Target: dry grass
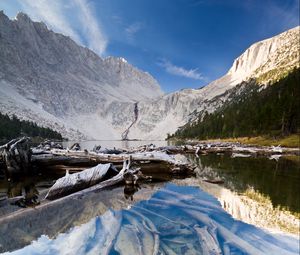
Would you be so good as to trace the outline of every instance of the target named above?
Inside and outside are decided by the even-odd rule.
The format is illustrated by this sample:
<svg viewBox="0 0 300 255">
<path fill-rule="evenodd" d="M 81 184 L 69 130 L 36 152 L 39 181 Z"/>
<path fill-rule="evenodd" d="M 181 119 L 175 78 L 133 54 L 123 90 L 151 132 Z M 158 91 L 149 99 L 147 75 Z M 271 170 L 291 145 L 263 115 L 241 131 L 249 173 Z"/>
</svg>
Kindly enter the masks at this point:
<svg viewBox="0 0 300 255">
<path fill-rule="evenodd" d="M 254 200 L 259 203 L 265 204 L 270 203 L 271 205 L 271 201 L 269 196 L 267 196 L 255 191 L 254 189 L 250 188 L 249 188 L 242 194 L 244 195 L 253 200 Z"/>
<path fill-rule="evenodd" d="M 280 145 L 283 147 L 290 147 L 299 148 L 300 135 L 298 134 L 294 134 L 296 135 L 292 135 L 280 138 L 273 138 L 265 136 L 251 137 L 242 137 L 234 138 L 218 139 L 210 140 L 209 138 L 209 141 L 214 141 L 233 142 L 239 142 L 243 144 L 250 144 L 264 146 L 275 146 Z"/>
</svg>

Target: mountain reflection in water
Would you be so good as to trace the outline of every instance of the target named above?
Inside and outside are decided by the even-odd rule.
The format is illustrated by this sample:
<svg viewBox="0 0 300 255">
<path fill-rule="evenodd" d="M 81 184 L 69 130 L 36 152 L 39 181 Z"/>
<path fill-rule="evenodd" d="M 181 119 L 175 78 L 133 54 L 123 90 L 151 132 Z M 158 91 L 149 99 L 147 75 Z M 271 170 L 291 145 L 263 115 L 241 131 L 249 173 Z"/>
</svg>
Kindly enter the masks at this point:
<svg viewBox="0 0 300 255">
<path fill-rule="evenodd" d="M 188 159 L 198 165 L 197 177 L 181 180 L 172 180 L 180 186 L 168 184 L 162 189 L 163 183 L 143 184 L 140 190 L 129 187 L 119 187 L 66 200 L 62 202 L 57 201 L 49 206 L 45 205 L 42 199 L 49 187 L 57 176 L 39 176 L 37 180 L 23 180 L 18 183 L 10 183 L 0 180 L 0 251 L 15 254 L 153 254 L 217 254 L 299 254 L 299 238 L 295 235 L 272 234 L 257 227 L 260 227 L 292 233 L 299 233 L 300 193 L 296 191 L 300 185 L 300 174 L 299 161 L 281 158 L 277 161 L 264 158 L 232 158 L 228 155 L 209 154 L 199 156 L 187 155 Z M 42 204 L 36 207 L 20 209 L 1 198 L 35 194 L 37 189 Z M 100 144 L 104 147 L 129 147 L 149 143 L 144 141 L 105 141 L 89 141 L 82 144 L 82 147 L 91 149 L 95 144 Z M 224 183 L 219 185 L 203 182 L 203 179 L 221 179 Z M 249 225 L 244 222 L 256 225 Z"/>
<path fill-rule="evenodd" d="M 236 219 L 261 227 L 266 228 L 272 231 L 281 231 L 295 234 L 299 236 L 300 226 L 300 194 L 296 191 L 300 185 L 300 173 L 299 162 L 288 158 L 282 158 L 277 161 L 266 158 L 232 158 L 228 155 L 222 155 L 211 154 L 198 157 L 191 155 L 188 156 L 191 161 L 198 165 L 197 172 L 198 178 L 190 178 L 177 182 L 181 185 L 189 185 L 198 186 L 205 191 L 214 196 L 219 200 L 223 208 L 228 212 Z M 203 179 L 214 180 L 222 180 L 223 185 L 216 185 L 205 182 Z"/>
<path fill-rule="evenodd" d="M 300 193 L 294 191 L 297 191 L 300 185 L 300 164 L 299 159 L 290 160 L 292 159 L 282 157 L 278 161 L 269 159 L 264 157 L 235 158 L 225 155 L 210 154 L 196 158 L 192 155 L 189 156 L 190 160 L 197 164 L 200 171 L 197 176 L 205 178 L 218 178 L 224 181 L 224 187 L 239 193 L 244 193 L 252 189 L 270 199 L 274 207 L 278 207 L 278 206 L 295 213 L 300 213 Z"/>
<path fill-rule="evenodd" d="M 217 199 L 198 188 L 194 187 L 179 186 L 172 184 L 168 184 L 153 195 L 149 200 L 145 200 L 132 205 L 130 209 L 110 210 L 103 215 L 94 217 L 86 223 L 76 227 L 71 228 L 68 232 L 60 234 L 52 239 L 44 235 L 24 248 L 11 253 L 12 254 L 131 254 L 237 254 L 299 254 L 298 239 L 295 237 L 269 233 L 252 225 L 235 220 L 223 210 Z"/>
</svg>

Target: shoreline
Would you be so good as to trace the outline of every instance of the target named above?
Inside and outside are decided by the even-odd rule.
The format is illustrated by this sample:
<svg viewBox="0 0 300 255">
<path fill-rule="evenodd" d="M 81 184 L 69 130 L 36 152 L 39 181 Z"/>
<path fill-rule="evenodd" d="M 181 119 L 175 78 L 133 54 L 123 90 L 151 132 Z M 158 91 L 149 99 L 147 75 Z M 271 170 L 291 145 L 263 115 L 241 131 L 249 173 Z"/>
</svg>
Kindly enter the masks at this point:
<svg viewBox="0 0 300 255">
<path fill-rule="evenodd" d="M 211 143 L 219 142 L 240 143 L 244 145 L 255 146 L 280 146 L 283 148 L 300 149 L 300 135 L 298 134 L 294 134 L 292 135 L 276 139 L 265 136 L 249 137 L 224 138 L 208 139 L 198 139 L 188 138 L 184 139 L 176 138 L 171 138 L 166 141 L 169 141 L 187 143 L 208 143 L 213 142 Z"/>
</svg>

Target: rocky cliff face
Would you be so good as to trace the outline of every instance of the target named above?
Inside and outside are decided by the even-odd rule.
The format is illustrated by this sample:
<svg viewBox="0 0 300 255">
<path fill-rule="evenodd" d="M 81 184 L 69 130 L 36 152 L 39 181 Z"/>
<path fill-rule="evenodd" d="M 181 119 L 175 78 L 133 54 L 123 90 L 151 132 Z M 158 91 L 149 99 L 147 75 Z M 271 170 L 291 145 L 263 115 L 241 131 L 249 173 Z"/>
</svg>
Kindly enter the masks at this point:
<svg viewBox="0 0 300 255">
<path fill-rule="evenodd" d="M 14 20 L 10 20 L 4 13 L 0 11 L 0 112 L 14 114 L 20 118 L 34 121 L 41 125 L 53 128 L 69 138 L 110 139 L 120 139 L 122 133 L 135 120 L 134 105 L 138 102 L 138 119 L 130 129 L 128 137 L 142 139 L 164 139 L 168 133 L 174 133 L 177 128 L 193 118 L 194 114 L 205 111 L 210 112 L 227 100 L 228 95 L 227 91 L 244 80 L 255 77 L 263 77 L 264 82 L 270 78 L 270 71 L 277 69 L 286 70 L 299 64 L 299 27 L 253 45 L 234 61 L 233 66 L 226 75 L 201 89 L 191 89 L 163 95 L 157 82 L 147 73 L 139 70 L 128 63 L 125 59 L 112 57 L 103 59 L 87 48 L 79 46 L 68 37 L 53 32 L 47 29 L 45 24 L 31 21 L 27 15 L 20 13 Z"/>
<path fill-rule="evenodd" d="M 139 102 L 139 108 L 140 112 L 138 120 L 131 130 L 130 136 L 137 138 L 158 139 L 165 138 L 168 133 L 174 133 L 180 126 L 185 124 L 200 115 L 206 112 L 210 113 L 225 102 L 230 99 L 232 92 L 239 93 L 233 89 L 237 85 L 252 78 L 257 79 L 261 84 L 265 84 L 290 70 L 295 67 L 299 68 L 300 50 L 300 26 L 289 30 L 274 37 L 254 44 L 235 60 L 232 66 L 226 75 L 215 81 L 200 89 L 188 89 L 169 94 L 155 100 Z M 129 113 L 131 110 L 122 105 Z M 120 123 L 112 122 L 117 127 Z M 123 119 L 119 116 L 112 119 Z M 115 113 L 120 111 L 111 111 Z"/>
<path fill-rule="evenodd" d="M 1 88 L 0 95 L 1 99 L 0 108 L 1 112 L 13 113 L 22 118 L 29 119 L 59 130 L 68 136 L 68 129 L 78 129 L 80 133 L 86 133 L 81 129 L 82 121 L 78 125 L 67 120 L 75 116 L 82 116 L 84 121 L 88 121 L 88 116 L 98 121 L 94 124 L 104 127 L 99 114 L 104 107 L 114 101 L 121 102 L 133 102 L 157 97 L 163 94 L 158 84 L 150 74 L 141 71 L 129 64 L 122 58 L 111 57 L 103 59 L 87 48 L 79 46 L 70 38 L 49 30 L 44 23 L 34 22 L 25 14 L 19 13 L 14 20 L 10 20 L 4 13 L 0 11 L 0 78 Z M 93 137 L 93 133 L 88 133 L 87 136 Z"/>
<path fill-rule="evenodd" d="M 294 66 L 299 66 L 300 32 L 300 26 L 289 30 L 276 36 L 259 42 L 254 44 L 247 49 L 244 53 L 235 60 L 231 68 L 228 73 L 234 77 L 235 77 L 237 81 L 246 80 L 252 78 L 265 77 L 266 74 L 273 70 L 280 70 L 282 73 L 283 69 L 285 70 L 291 70 Z M 268 80 L 261 80 L 265 82 Z M 275 76 L 273 79 L 277 77 Z M 273 78 L 269 77 L 271 79 Z"/>
</svg>

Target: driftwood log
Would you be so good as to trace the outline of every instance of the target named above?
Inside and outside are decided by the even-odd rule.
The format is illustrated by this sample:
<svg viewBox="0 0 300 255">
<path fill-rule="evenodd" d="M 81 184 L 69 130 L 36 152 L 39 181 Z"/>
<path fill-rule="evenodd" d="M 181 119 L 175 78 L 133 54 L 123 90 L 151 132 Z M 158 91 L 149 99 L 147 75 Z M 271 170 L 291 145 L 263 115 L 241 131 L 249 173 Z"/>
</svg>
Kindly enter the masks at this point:
<svg viewBox="0 0 300 255">
<path fill-rule="evenodd" d="M 6 175 L 9 180 L 9 178 L 24 174 L 28 174 L 30 172 L 31 166 L 31 151 L 28 142 L 30 140 L 28 137 L 24 137 L 19 139 L 14 139 L 2 146 L 0 146 L 0 154 L 5 166 L 4 167 L 5 175 Z"/>
<path fill-rule="evenodd" d="M 158 174 L 181 175 L 188 175 L 192 174 L 195 167 L 182 160 L 177 159 L 176 156 L 166 154 L 165 152 L 150 152 L 122 154 L 107 154 L 101 153 L 80 151 L 58 150 L 55 149 L 43 154 L 32 155 L 32 164 L 49 171 L 58 170 L 64 170 L 68 168 L 72 170 L 86 166 L 94 166 L 98 164 L 112 163 L 117 167 L 122 167 L 123 161 L 131 157 L 132 162 L 136 167 L 140 167 L 141 173 L 152 175 Z"/>
<path fill-rule="evenodd" d="M 169 146 L 157 147 L 152 144 L 141 146 L 127 151 L 127 153 L 144 152 L 161 151 L 170 154 L 189 153 L 199 155 L 197 154 L 220 153 L 229 153 L 237 155 L 235 154 L 244 154 L 252 156 L 261 156 L 284 155 L 300 155 L 300 151 L 299 148 L 290 148 L 278 146 L 264 146 L 246 145 L 238 143 L 226 142 L 204 142 L 193 145 Z"/>
<path fill-rule="evenodd" d="M 122 169 L 119 172 L 111 163 L 105 164 L 100 164 L 95 167 L 85 170 L 79 173 L 70 174 L 67 172 L 65 176 L 57 180 L 53 186 L 49 190 L 44 199 L 55 199 L 79 191 L 82 193 L 91 192 L 89 191 L 97 190 L 113 186 L 119 183 L 124 182 L 128 185 L 132 185 L 133 186 L 138 185 L 138 181 L 150 180 L 153 178 L 150 176 L 146 176 L 138 169 L 130 169 L 132 159 L 131 155 L 128 160 L 124 160 Z"/>
<path fill-rule="evenodd" d="M 105 178 L 108 179 L 118 173 L 117 169 L 110 163 L 106 164 L 100 164 L 92 168 L 87 169 L 82 171 L 78 173 L 71 174 L 67 171 L 65 176 L 58 179 L 48 192 L 45 198 L 49 199 L 53 199 L 61 197 L 67 195 L 94 185 L 104 180 Z"/>
<path fill-rule="evenodd" d="M 45 198 L 46 199 L 52 199 L 58 197 L 76 190 L 81 190 L 74 193 L 64 197 L 61 197 L 59 200 L 65 199 L 74 196 L 78 196 L 89 193 L 94 191 L 98 191 L 105 188 L 114 186 L 125 181 L 125 177 L 131 176 L 133 180 L 132 185 L 134 185 L 139 178 L 137 174 L 139 170 L 137 169 L 130 169 L 131 161 L 131 156 L 129 159 L 124 161 L 122 169 L 116 174 L 112 177 L 103 181 L 101 181 L 106 175 L 111 167 L 112 166 L 108 164 L 104 165 L 98 165 L 97 167 L 85 170 L 81 176 L 82 180 L 81 182 L 86 184 L 81 185 L 77 178 L 79 174 L 74 174 L 72 175 L 68 174 L 64 177 L 57 180 L 55 184 L 51 187 Z M 94 184 L 97 178 L 101 182 L 95 185 Z M 84 189 L 81 188 L 91 186 Z M 112 171 L 115 171 L 114 167 Z M 93 174 L 96 175 L 98 176 L 93 176 Z"/>
<path fill-rule="evenodd" d="M 80 145 L 78 144 L 80 143 L 74 143 L 70 148 L 70 150 L 74 150 L 77 151 L 81 149 Z"/>
<path fill-rule="evenodd" d="M 53 171 L 60 171 L 79 172 L 89 167 L 93 167 L 99 164 L 105 164 L 112 163 L 119 169 L 122 167 L 123 161 L 131 157 L 133 165 L 140 168 L 139 177 L 143 174 L 149 175 L 153 175 L 155 180 L 156 176 L 169 175 L 188 175 L 193 174 L 194 167 L 185 162 L 179 160 L 163 151 L 141 152 L 135 152 L 131 153 L 127 151 L 113 150 L 109 150 L 109 153 L 98 152 L 83 150 L 77 150 L 81 148 L 75 144 L 72 146 L 72 150 L 68 149 L 64 150 L 60 149 L 53 148 L 51 143 L 44 144 L 35 148 L 30 149 L 29 142 L 29 138 L 24 137 L 20 139 L 15 139 L 0 147 L 0 158 L 4 164 L 5 174 L 8 180 L 13 176 L 17 177 L 25 174 L 34 173 L 36 169 L 38 172 L 49 171 L 53 174 Z M 131 179 L 129 175 L 127 179 Z M 162 179 L 170 179 L 165 177 Z"/>
</svg>

